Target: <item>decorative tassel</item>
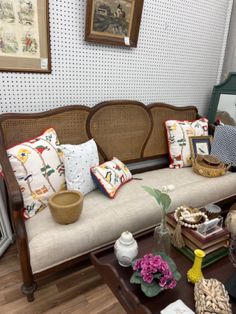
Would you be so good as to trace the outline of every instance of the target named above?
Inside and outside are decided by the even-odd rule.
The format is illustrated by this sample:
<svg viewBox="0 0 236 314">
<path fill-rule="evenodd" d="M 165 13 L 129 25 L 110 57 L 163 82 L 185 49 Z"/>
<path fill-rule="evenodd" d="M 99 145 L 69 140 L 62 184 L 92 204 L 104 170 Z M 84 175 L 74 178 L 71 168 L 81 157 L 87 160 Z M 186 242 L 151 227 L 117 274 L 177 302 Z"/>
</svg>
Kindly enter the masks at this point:
<svg viewBox="0 0 236 314">
<path fill-rule="evenodd" d="M 182 236 L 182 232 L 181 227 L 182 227 L 180 223 L 181 222 L 178 222 L 175 229 L 174 233 L 173 233 L 171 241 L 172 245 L 178 248 L 181 248 L 185 246 L 185 244 L 184 240 Z"/>
</svg>

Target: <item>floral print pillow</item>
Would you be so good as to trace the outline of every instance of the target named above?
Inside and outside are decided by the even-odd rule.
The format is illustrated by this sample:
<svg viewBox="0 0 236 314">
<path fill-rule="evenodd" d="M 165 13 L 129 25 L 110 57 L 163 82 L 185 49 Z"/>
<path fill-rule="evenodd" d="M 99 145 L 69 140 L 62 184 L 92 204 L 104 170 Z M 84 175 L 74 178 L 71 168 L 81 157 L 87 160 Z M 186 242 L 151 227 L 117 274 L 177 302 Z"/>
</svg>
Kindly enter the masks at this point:
<svg viewBox="0 0 236 314">
<path fill-rule="evenodd" d="M 167 133 L 168 142 L 169 150 L 170 164 L 170 168 L 179 168 L 184 167 L 191 166 L 191 154 L 189 140 L 189 136 L 204 136 L 208 135 L 208 121 L 206 118 L 202 118 L 194 121 L 187 121 L 169 120 L 165 122 Z"/>
<path fill-rule="evenodd" d="M 47 203 L 48 199 L 53 193 L 65 188 L 64 166 L 59 146 L 57 135 L 54 129 L 51 128 L 46 130 L 43 134 L 33 139 L 15 146 L 7 150 L 8 156 L 15 175 L 21 190 L 25 207 L 23 214 L 25 219 L 30 218 L 42 210 L 47 207 Z"/>
</svg>

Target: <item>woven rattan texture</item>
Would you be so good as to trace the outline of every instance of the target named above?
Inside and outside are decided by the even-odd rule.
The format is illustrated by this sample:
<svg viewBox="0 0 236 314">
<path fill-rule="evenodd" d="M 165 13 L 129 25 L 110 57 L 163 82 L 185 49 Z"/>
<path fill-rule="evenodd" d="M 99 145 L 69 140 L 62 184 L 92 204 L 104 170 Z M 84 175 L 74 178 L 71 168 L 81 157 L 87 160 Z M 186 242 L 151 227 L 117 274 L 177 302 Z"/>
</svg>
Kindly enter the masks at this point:
<svg viewBox="0 0 236 314">
<path fill-rule="evenodd" d="M 154 105 L 151 109 L 151 114 L 153 118 L 153 129 L 151 135 L 147 144 L 144 151 L 144 157 L 149 157 L 154 156 L 163 155 L 168 153 L 168 147 L 166 137 L 166 130 L 164 124 L 166 120 L 195 120 L 197 115 L 197 111 L 193 109 L 183 110 L 176 110 L 176 108 L 168 108 L 168 107 L 163 110 L 164 105 Z"/>
<path fill-rule="evenodd" d="M 65 144 L 79 144 L 84 142 L 93 137 L 99 148 L 100 158 L 100 162 L 116 157 L 123 161 L 130 161 L 139 160 L 143 158 L 154 158 L 159 157 L 168 153 L 166 134 L 164 123 L 167 119 L 190 120 L 196 119 L 197 115 L 197 109 L 193 107 L 184 108 L 174 107 L 167 104 L 157 103 L 147 107 L 143 104 L 135 101 L 120 101 L 116 100 L 99 104 L 92 109 L 88 107 L 78 106 L 68 106 L 44 113 L 36 114 L 8 114 L 0 117 L 1 130 L 3 130 L 5 147 L 8 148 L 37 136 L 48 128 L 53 127 L 57 132 L 60 143 Z"/>
<path fill-rule="evenodd" d="M 118 102 L 107 106 L 103 106 L 96 111 L 92 116 L 89 124 L 91 135 L 104 153 L 106 158 L 109 159 L 116 157 L 124 161 L 136 160 L 142 157 L 142 151 L 151 129 L 151 118 L 146 108 L 143 104 L 130 104 L 127 102 L 124 104 Z"/>
<path fill-rule="evenodd" d="M 144 5 L 137 48 L 115 47 L 99 44 L 86 43 L 84 37 L 86 0 L 49 0 L 52 68 L 52 74 L 10 73 L 0 73 L 0 112 L 31 112 L 42 111 L 69 104 L 80 104 L 92 106 L 101 101 L 113 99 L 136 99 L 146 104 L 157 101 L 161 101 L 179 106 L 184 105 L 197 105 L 202 115 L 206 112 L 212 88 L 216 81 L 223 54 L 222 47 L 227 27 L 230 0 L 184 0 L 150 0 L 144 1 Z"/>
<path fill-rule="evenodd" d="M 7 148 L 15 145 L 35 137 L 39 135 L 48 128 L 53 127 L 56 131 L 61 144 L 79 144 L 85 142 L 88 138 L 86 130 L 86 122 L 89 112 L 84 110 L 74 110 L 65 112 L 41 118 L 26 118 L 8 119 L 2 122 L 2 127 L 4 134 L 5 145 Z"/>
</svg>

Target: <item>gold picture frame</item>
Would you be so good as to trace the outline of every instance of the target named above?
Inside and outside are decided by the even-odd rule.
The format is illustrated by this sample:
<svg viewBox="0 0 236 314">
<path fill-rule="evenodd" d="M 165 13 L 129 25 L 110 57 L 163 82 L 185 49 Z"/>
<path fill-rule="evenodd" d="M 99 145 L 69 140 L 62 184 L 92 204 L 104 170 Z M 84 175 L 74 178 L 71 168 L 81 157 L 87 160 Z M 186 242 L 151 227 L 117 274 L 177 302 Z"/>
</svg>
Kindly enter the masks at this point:
<svg viewBox="0 0 236 314">
<path fill-rule="evenodd" d="M 144 0 L 87 0 L 87 14 L 86 19 L 85 40 L 89 42 L 101 43 L 120 46 L 137 47 L 138 37 L 141 19 L 143 4 Z"/>
<path fill-rule="evenodd" d="M 33 72 L 42 72 L 51 73 L 49 27 L 48 0 L 0 0 L 0 71 Z"/>
<path fill-rule="evenodd" d="M 189 139 L 191 155 L 191 160 L 195 160 L 195 159 L 198 154 L 205 155 L 210 155 L 211 151 L 212 136 L 190 136 Z"/>
</svg>

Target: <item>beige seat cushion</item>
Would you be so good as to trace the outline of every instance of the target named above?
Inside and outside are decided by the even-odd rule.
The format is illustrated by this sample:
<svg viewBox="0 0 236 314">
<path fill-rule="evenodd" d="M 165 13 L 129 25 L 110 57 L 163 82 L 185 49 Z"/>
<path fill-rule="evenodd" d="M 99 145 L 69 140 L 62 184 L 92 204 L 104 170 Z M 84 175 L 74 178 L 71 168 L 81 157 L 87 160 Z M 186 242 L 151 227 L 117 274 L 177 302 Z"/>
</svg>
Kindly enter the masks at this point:
<svg viewBox="0 0 236 314">
<path fill-rule="evenodd" d="M 134 233 L 145 229 L 158 223 L 161 217 L 161 211 L 154 199 L 147 194 L 142 188 L 143 185 L 148 185 L 152 187 L 161 188 L 163 185 L 174 184 L 176 188 L 171 194 L 172 202 L 170 210 L 174 210 L 179 204 L 187 204 L 195 207 L 226 198 L 235 194 L 236 188 L 236 173 L 229 173 L 224 176 L 215 178 L 206 178 L 194 173 L 191 168 L 171 169 L 166 169 L 157 170 L 135 175 L 134 178 L 142 178 L 142 180 L 133 180 L 122 187 L 118 192 L 115 199 L 110 199 L 98 190 L 93 191 L 85 196 L 83 211 L 78 221 L 69 225 L 60 225 L 55 223 L 48 208 L 26 222 L 31 259 L 32 271 L 36 273 L 93 250 L 113 241 L 120 236 L 121 232 L 128 230 Z"/>
</svg>

